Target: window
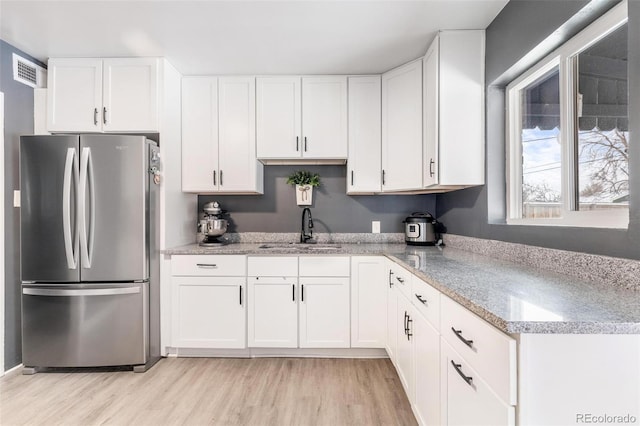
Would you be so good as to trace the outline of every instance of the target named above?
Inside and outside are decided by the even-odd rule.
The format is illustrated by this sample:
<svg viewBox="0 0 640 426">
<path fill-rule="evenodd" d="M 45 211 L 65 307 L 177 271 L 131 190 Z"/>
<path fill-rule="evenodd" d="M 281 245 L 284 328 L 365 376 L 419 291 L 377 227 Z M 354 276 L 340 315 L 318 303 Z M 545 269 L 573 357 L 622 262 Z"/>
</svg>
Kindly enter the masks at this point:
<svg viewBox="0 0 640 426">
<path fill-rule="evenodd" d="M 507 88 L 508 184 L 508 223 L 601 227 L 626 227 L 628 223 L 629 182 L 628 177 L 628 149 L 629 139 L 627 106 L 628 100 L 627 69 L 627 2 L 622 2 L 510 84 Z"/>
</svg>

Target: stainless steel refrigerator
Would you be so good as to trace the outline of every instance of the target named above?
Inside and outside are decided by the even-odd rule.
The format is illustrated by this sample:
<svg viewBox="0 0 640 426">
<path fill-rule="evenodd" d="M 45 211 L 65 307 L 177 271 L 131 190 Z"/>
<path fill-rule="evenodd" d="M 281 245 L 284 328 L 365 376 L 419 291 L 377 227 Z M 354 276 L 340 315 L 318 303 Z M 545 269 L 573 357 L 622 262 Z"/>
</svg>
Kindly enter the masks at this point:
<svg viewBox="0 0 640 426">
<path fill-rule="evenodd" d="M 49 136 L 22 136 L 20 143 L 22 325 L 22 341 L 24 372 L 30 374 L 43 367 L 74 367 L 133 366 L 135 371 L 146 371 L 159 357 L 159 266 L 157 222 L 158 212 L 158 186 L 154 181 L 154 172 L 159 169 L 159 147 L 144 136 L 102 135 L 53 135 Z"/>
</svg>

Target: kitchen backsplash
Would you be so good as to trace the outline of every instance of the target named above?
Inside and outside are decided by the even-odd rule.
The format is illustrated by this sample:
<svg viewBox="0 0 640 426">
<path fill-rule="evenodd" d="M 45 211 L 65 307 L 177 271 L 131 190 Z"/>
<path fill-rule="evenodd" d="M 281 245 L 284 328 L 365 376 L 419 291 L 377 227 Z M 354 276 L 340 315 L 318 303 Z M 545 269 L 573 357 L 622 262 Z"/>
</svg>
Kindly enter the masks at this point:
<svg viewBox="0 0 640 426">
<path fill-rule="evenodd" d="M 605 283 L 623 288 L 636 290 L 640 291 L 640 261 L 613 257 L 596 255 L 579 252 L 567 251 L 487 239 L 483 239 L 450 234 L 445 234 L 444 240 L 447 247 L 459 249 L 555 272 L 570 275 L 587 280 Z"/>
<path fill-rule="evenodd" d="M 228 211 L 229 227 L 227 232 L 234 233 L 259 232 L 278 233 L 299 233 L 301 228 L 301 219 L 302 207 L 296 206 L 295 191 L 293 186 L 286 184 L 287 176 L 296 170 L 307 170 L 321 175 L 321 186 L 314 189 L 312 212 L 314 223 L 314 233 L 371 233 L 372 221 L 381 221 L 381 233 L 404 233 L 403 219 L 413 212 L 426 211 L 435 214 L 435 195 L 362 195 L 352 196 L 346 194 L 346 167 L 337 165 L 313 166 L 302 165 L 296 166 L 279 166 L 271 165 L 264 168 L 264 195 L 199 195 L 198 200 L 198 208 L 200 213 L 205 202 L 218 201 L 224 210 Z"/>
</svg>

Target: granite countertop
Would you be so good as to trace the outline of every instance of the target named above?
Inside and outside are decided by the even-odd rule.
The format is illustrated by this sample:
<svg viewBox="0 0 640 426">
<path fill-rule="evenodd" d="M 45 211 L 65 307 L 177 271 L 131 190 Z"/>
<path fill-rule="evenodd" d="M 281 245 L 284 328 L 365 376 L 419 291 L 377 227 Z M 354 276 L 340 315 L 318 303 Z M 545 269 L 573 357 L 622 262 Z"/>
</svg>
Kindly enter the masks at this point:
<svg viewBox="0 0 640 426">
<path fill-rule="evenodd" d="M 413 247 L 402 244 L 319 244 L 317 249 L 299 248 L 300 245 L 276 243 L 240 243 L 214 248 L 204 248 L 194 244 L 163 251 L 167 255 L 191 254 L 302 255 L 384 255 L 400 264 L 444 294 L 462 305 L 499 329 L 507 333 L 622 334 L 640 334 L 640 292 L 577 278 L 452 248 L 424 247 Z M 266 245 L 270 248 L 259 248 Z"/>
</svg>

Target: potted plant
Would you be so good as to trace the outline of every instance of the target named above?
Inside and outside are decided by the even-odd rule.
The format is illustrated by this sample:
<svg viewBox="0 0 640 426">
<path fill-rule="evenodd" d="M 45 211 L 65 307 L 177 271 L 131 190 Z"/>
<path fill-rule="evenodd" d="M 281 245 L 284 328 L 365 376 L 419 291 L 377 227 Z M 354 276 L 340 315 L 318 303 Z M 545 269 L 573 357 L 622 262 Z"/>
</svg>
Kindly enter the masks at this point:
<svg viewBox="0 0 640 426">
<path fill-rule="evenodd" d="M 294 171 L 287 179 L 287 184 L 295 185 L 296 189 L 296 200 L 298 205 L 312 205 L 313 187 L 320 186 L 320 177 L 318 173 L 313 174 L 305 170 L 300 171 Z"/>
</svg>

